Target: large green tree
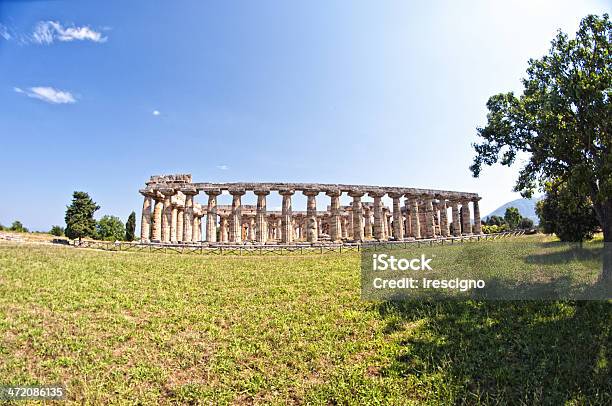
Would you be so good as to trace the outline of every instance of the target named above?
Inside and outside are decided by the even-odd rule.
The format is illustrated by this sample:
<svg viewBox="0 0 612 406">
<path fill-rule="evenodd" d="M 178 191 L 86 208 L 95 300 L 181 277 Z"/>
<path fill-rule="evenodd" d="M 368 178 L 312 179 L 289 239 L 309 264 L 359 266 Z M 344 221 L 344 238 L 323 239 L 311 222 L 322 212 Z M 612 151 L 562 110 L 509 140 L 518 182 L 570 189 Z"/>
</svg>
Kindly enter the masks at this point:
<svg viewBox="0 0 612 406">
<path fill-rule="evenodd" d="M 476 155 L 471 169 L 476 178 L 481 172 L 482 166 L 499 163 L 510 167 L 520 155 L 527 163 L 521 168 L 515 189 L 529 198 L 537 188 L 543 189 L 545 183 L 553 179 L 559 179 L 575 192 L 590 197 L 599 223 L 603 231 L 605 244 L 609 248 L 612 243 L 612 136 L 611 132 L 612 116 L 611 98 L 612 94 L 612 26 L 608 14 L 602 16 L 590 15 L 582 20 L 575 38 L 571 39 L 560 30 L 553 40 L 548 55 L 528 61 L 527 77 L 523 79 L 524 90 L 518 97 L 511 92 L 494 95 L 487 102 L 488 113 L 486 126 L 477 130 L 482 142 L 474 144 Z M 602 279 L 612 280 L 612 249 L 604 249 Z"/>
<path fill-rule="evenodd" d="M 516 207 L 509 207 L 505 209 L 504 219 L 505 221 L 512 230 L 517 228 L 522 218 L 522 217 L 519 211 Z"/>
<path fill-rule="evenodd" d="M 65 218 L 66 225 L 65 234 L 68 238 L 74 239 L 78 238 L 80 242 L 83 237 L 93 237 L 95 234 L 95 229 L 96 223 L 93 217 L 94 213 L 100 208 L 91 198 L 86 192 L 76 191 L 73 194 L 73 199 L 71 203 L 67 208 Z"/>
<path fill-rule="evenodd" d="M 123 240 L 125 236 L 125 229 L 124 225 L 120 219 L 116 216 L 104 215 L 98 222 L 96 226 L 97 237 L 102 240 L 111 241 Z"/>
<path fill-rule="evenodd" d="M 133 241 L 135 237 L 136 219 L 136 215 L 134 211 L 132 211 L 129 216 L 126 222 L 125 231 L 125 240 L 128 241 Z"/>
</svg>

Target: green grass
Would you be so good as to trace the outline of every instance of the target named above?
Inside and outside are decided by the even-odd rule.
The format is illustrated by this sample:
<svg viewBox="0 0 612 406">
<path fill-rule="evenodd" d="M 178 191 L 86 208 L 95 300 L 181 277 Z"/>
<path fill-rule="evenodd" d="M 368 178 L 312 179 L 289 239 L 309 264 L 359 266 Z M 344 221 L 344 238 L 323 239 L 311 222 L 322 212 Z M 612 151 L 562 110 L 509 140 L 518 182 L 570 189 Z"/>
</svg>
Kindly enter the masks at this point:
<svg viewBox="0 0 612 406">
<path fill-rule="evenodd" d="M 361 302 L 358 254 L 331 254 L 306 257 L 205 257 L 173 254 L 117 253 L 49 246 L 0 244 L 0 383 L 25 384 L 65 383 L 71 403 L 111 403 L 364 404 L 457 403 L 480 404 L 608 404 L 612 403 L 611 348 L 612 304 L 599 302 L 481 302 L 468 300 L 429 302 Z M 513 256 L 512 244 L 537 243 L 544 237 L 526 237 L 493 245 L 490 255 L 507 256 L 509 265 L 524 270 L 542 265 Z"/>
</svg>

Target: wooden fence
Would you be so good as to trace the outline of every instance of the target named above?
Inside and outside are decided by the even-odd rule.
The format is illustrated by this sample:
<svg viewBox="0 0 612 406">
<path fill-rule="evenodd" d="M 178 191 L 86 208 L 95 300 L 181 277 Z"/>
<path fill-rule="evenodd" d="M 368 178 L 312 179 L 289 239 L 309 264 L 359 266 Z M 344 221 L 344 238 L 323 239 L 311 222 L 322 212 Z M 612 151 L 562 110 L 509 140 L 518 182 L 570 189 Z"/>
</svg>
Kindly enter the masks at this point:
<svg viewBox="0 0 612 406">
<path fill-rule="evenodd" d="M 299 243 L 288 245 L 224 244 L 182 244 L 98 241 L 90 240 L 73 241 L 72 245 L 79 248 L 88 248 L 124 252 L 152 252 L 190 254 L 219 255 L 296 255 L 334 253 L 359 252 L 364 249 L 381 248 L 406 248 L 416 246 L 451 245 L 459 243 L 503 239 L 523 235 L 524 231 L 516 231 L 499 233 L 442 238 L 401 241 L 370 241 L 362 243 L 337 243 L 313 244 Z"/>
</svg>

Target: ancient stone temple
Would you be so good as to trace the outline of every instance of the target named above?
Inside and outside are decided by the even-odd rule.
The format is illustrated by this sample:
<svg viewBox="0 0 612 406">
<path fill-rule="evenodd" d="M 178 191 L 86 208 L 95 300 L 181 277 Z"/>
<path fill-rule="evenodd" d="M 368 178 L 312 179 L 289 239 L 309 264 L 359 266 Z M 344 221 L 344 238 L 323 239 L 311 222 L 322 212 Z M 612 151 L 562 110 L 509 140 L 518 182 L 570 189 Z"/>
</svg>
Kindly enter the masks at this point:
<svg viewBox="0 0 612 406">
<path fill-rule="evenodd" d="M 152 176 L 140 193 L 144 196 L 141 226 L 141 242 L 197 244 L 294 244 L 330 243 L 444 238 L 481 233 L 478 194 L 471 193 L 401 187 L 306 183 L 194 183 L 188 174 Z M 274 192 L 282 196 L 282 209 L 278 211 L 267 210 L 267 196 Z M 294 210 L 291 197 L 296 193 L 302 193 L 307 199 L 305 210 Z M 247 193 L 253 193 L 257 198 L 257 205 L 242 205 L 242 197 Z M 217 199 L 224 191 L 232 197 L 232 205 L 217 205 Z M 317 209 L 317 195 L 329 197 L 329 204 L 322 210 Z M 340 199 L 344 193 L 352 199 L 350 206 L 341 206 Z M 386 196 L 392 203 L 390 207 L 385 206 L 383 200 Z M 196 197 L 204 196 L 204 201 L 197 203 Z"/>
</svg>

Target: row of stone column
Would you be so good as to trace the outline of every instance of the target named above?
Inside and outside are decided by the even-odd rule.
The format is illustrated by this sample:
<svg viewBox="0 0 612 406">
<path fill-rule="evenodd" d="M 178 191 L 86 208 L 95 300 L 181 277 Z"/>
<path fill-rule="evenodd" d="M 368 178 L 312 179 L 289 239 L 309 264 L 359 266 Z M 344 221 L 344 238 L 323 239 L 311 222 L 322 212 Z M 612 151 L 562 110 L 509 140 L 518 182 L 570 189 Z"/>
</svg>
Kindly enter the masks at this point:
<svg viewBox="0 0 612 406">
<path fill-rule="evenodd" d="M 180 205 L 172 201 L 172 197 L 176 195 L 179 191 L 172 189 L 160 189 L 159 191 L 149 190 L 144 190 L 140 192 L 144 197 L 141 221 L 141 240 L 147 241 L 170 242 L 186 242 L 199 241 L 201 238 L 200 226 L 203 212 L 199 210 L 195 211 L 193 198 L 197 193 L 196 189 L 188 190 L 181 190 L 182 195 L 184 195 L 184 205 Z"/>
<path fill-rule="evenodd" d="M 367 192 L 373 199 L 372 207 L 363 204 L 361 200 L 366 193 L 361 191 L 351 191 L 347 194 L 353 198 L 348 218 L 342 214 L 340 204 L 341 190 L 325 191 L 330 198 L 330 208 L 327 227 L 331 241 L 346 239 L 361 241 L 368 239 L 385 240 L 391 237 L 396 240 L 455 236 L 481 233 L 478 199 L 448 199 L 442 196 L 388 193 L 392 201 L 392 215 L 388 215 L 381 200 L 387 193 L 382 191 Z M 167 188 L 140 191 L 144 196 L 141 229 L 141 239 L 165 242 L 191 242 L 198 241 L 217 242 L 217 198 L 222 190 L 207 190 L 208 201 L 206 210 L 194 210 L 194 197 L 199 191 L 188 187 L 178 190 Z M 281 190 L 282 202 L 281 216 L 273 226 L 274 236 L 269 232 L 270 226 L 266 208 L 267 190 L 254 190 L 257 197 L 256 214 L 248 226 L 249 234 L 246 239 L 264 243 L 280 234 L 281 243 L 292 243 L 295 238 L 295 228 L 292 210 L 292 198 L 295 190 Z M 219 238 L 223 242 L 239 243 L 243 241 L 242 196 L 247 192 L 243 189 L 228 190 L 233 199 L 229 217 L 221 216 Z M 303 193 L 307 198 L 305 229 L 300 231 L 308 242 L 317 242 L 320 235 L 321 222 L 317 214 L 316 198 L 320 191 L 304 189 Z M 172 204 L 172 196 L 180 192 L 184 199 L 184 206 Z M 469 202 L 473 205 L 474 225 L 472 230 Z M 206 215 L 205 236 L 201 232 L 202 218 Z M 448 218 L 449 205 L 452 213 L 452 223 Z M 401 197 L 406 197 L 402 210 Z"/>
</svg>

